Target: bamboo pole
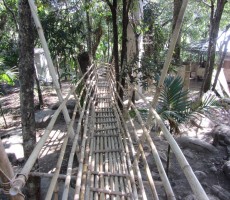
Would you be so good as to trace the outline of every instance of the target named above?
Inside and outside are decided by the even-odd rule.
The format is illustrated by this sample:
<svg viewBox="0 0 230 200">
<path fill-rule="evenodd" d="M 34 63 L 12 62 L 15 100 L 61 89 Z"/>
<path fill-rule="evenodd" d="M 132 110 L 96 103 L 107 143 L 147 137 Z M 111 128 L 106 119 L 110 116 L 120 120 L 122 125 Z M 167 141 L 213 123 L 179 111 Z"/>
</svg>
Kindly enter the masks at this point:
<svg viewBox="0 0 230 200">
<path fill-rule="evenodd" d="M 166 174 L 162 163 L 158 153 L 155 145 L 152 140 L 151 136 L 150 136 L 148 131 L 146 127 L 145 128 L 144 123 L 138 111 L 132 102 L 131 101 L 131 106 L 134 110 L 137 116 L 139 123 L 140 123 L 143 130 L 143 132 L 150 146 L 152 153 L 153 156 L 156 162 L 157 167 L 159 172 L 159 174 L 163 183 L 167 196 L 167 198 L 171 200 L 171 199 L 174 200 L 176 199 L 172 189 L 170 183 Z"/>
<path fill-rule="evenodd" d="M 127 114 L 129 121 L 131 124 L 134 130 L 134 136 L 138 144 L 139 151 L 141 152 L 142 157 L 144 164 L 146 172 L 150 186 L 154 199 L 154 200 L 158 200 L 159 199 L 157 193 L 154 182 L 152 177 L 151 172 L 148 165 L 147 160 L 145 156 L 143 148 L 137 135 L 135 127 L 129 115 L 127 110 L 125 109 L 125 111 Z M 125 123 L 125 121 L 117 104 L 116 102 L 117 111 L 118 109 L 121 118 L 123 122 L 123 124 L 128 135 L 128 137 L 127 137 L 130 141 L 130 143 L 133 148 L 132 153 L 133 151 L 134 163 L 135 164 L 138 166 L 138 158 L 137 154 L 134 149 L 132 142 L 131 137 L 129 133 L 128 129 Z M 116 92 L 118 99 L 119 99 L 123 106 L 124 109 L 125 107 L 124 104 L 121 99 Z M 141 184 L 143 185 L 142 181 L 141 180 Z M 141 186 L 141 188 L 143 187 L 144 189 L 144 186 Z M 146 198 L 148 197 L 143 197 Z"/>
<path fill-rule="evenodd" d="M 193 171 L 191 167 L 187 161 L 183 153 L 177 143 L 164 124 L 164 123 L 156 111 L 151 107 L 150 110 L 154 116 L 161 128 L 165 137 L 170 145 L 186 177 L 195 195 L 198 200 L 207 200 L 209 199 L 206 194 L 203 188 L 193 172 Z M 145 102 L 146 103 L 148 102 L 143 95 L 139 93 L 139 94 L 141 97 Z M 138 91 L 136 88 L 134 89 L 137 91 Z"/>
<path fill-rule="evenodd" d="M 80 194 L 81 184 L 83 169 L 83 165 L 85 152 L 85 148 L 87 137 L 87 133 L 86 135 L 88 128 L 87 130 L 89 118 L 89 112 L 90 112 L 89 110 L 91 106 L 92 99 L 90 99 L 89 102 L 88 107 L 86 113 L 86 120 L 84 126 L 83 140 L 81 146 L 80 158 L 79 162 L 78 171 L 76 182 L 75 193 L 74 198 L 75 200 L 79 200 Z"/>
<path fill-rule="evenodd" d="M 29 176 L 36 177 L 41 177 L 52 178 L 54 174 L 53 173 L 49 173 L 35 172 L 31 172 L 30 171 Z M 64 174 L 59 174 L 58 179 L 65 179 L 66 177 L 66 175 Z M 71 180 L 72 178 L 73 180 L 76 179 L 76 176 L 71 176 Z"/>
<path fill-rule="evenodd" d="M 184 16 L 185 11 L 188 3 L 188 0 L 183 0 L 182 4 L 178 17 L 176 24 L 171 37 L 168 51 L 167 53 L 165 62 L 162 70 L 160 79 L 157 86 L 153 101 L 152 100 L 151 105 L 154 109 L 155 108 L 162 89 L 162 86 L 163 84 L 168 71 L 169 66 L 171 62 L 172 57 L 175 47 L 177 41 L 181 28 Z M 152 119 L 152 115 L 153 114 L 149 113 L 146 124 L 146 126 L 150 131 L 151 127 Z"/>
<path fill-rule="evenodd" d="M 64 141 L 62 145 L 59 157 L 57 162 L 56 169 L 53 176 L 51 181 L 46 195 L 45 200 L 51 200 L 51 199 L 53 195 L 53 193 L 55 189 L 55 187 L 58 187 L 58 185 L 57 181 L 61 167 L 64 156 L 68 141 L 68 133 L 65 137 Z"/>
<path fill-rule="evenodd" d="M 9 194 L 8 191 L 9 193 L 8 189 L 10 189 L 10 183 L 13 179 L 14 178 L 14 174 L 13 169 L 6 153 L 1 138 L 0 141 L 0 174 L 1 184 L 5 186 L 3 191 Z M 15 196 L 9 196 L 10 200 L 24 200 L 24 196 L 20 193 Z"/>
<path fill-rule="evenodd" d="M 67 170 L 67 176 L 65 182 L 65 188 L 63 192 L 62 199 L 62 200 L 66 200 L 68 197 L 69 186 L 71 177 L 72 170 L 72 166 L 74 157 L 76 150 L 77 145 L 78 143 L 78 139 L 81 127 L 81 121 L 82 121 L 85 110 L 86 105 L 87 101 L 87 100 L 90 95 L 87 95 L 91 92 L 92 88 L 87 88 L 87 93 L 85 101 L 83 105 L 82 112 L 81 112 L 77 128 L 76 133 L 71 150 L 71 152 L 69 158 Z"/>
<path fill-rule="evenodd" d="M 72 94 L 76 87 L 80 86 L 79 85 L 82 81 L 85 76 L 88 72 L 77 82 L 77 83 L 74 89 L 74 86 L 67 95 L 63 102 L 61 103 L 59 107 L 55 112 L 45 131 L 43 135 L 38 142 L 35 147 L 29 158 L 22 169 L 19 176 L 16 178 L 14 182 L 12 182 L 10 191 L 11 195 L 16 195 L 18 192 L 19 194 L 21 189 L 24 185 L 24 181 L 25 183 L 27 180 L 28 175 L 32 168 L 44 144 L 49 136 L 50 132 L 51 132 L 55 122 L 64 105 L 65 105 L 71 94 Z"/>
<path fill-rule="evenodd" d="M 63 100 L 62 94 L 60 88 L 60 86 L 57 79 L 55 70 L 48 46 L 45 38 L 41 23 L 37 14 L 37 9 L 33 0 L 28 0 L 33 18 L 41 41 L 42 46 L 44 50 L 45 55 L 48 63 L 48 67 L 54 83 L 55 89 L 56 90 L 59 101 L 60 102 L 64 101 Z M 66 123 L 68 124 L 70 123 L 70 119 L 68 111 L 66 105 L 64 105 L 63 109 L 63 113 Z M 73 139 L 74 135 L 74 131 L 72 127 L 70 127 L 71 133 L 70 131 L 70 135 Z"/>
</svg>

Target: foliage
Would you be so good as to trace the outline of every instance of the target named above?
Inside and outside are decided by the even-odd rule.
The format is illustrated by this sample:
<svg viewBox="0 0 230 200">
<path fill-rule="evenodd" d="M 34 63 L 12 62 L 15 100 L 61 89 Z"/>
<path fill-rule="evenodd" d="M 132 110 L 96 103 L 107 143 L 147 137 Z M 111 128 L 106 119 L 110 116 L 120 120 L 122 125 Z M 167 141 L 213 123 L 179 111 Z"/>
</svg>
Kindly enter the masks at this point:
<svg viewBox="0 0 230 200">
<path fill-rule="evenodd" d="M 189 92 L 188 90 L 184 90 L 183 87 L 183 81 L 181 77 L 179 77 L 167 76 L 163 85 L 161 93 L 159 99 L 159 103 L 157 107 L 157 111 L 164 120 L 167 120 L 170 126 L 171 133 L 180 133 L 179 129 L 178 127 L 180 123 L 184 123 L 185 122 L 193 116 L 196 116 L 197 113 L 204 113 L 208 112 L 211 108 L 218 108 L 217 98 L 213 95 L 209 93 L 205 94 L 201 100 L 197 101 L 191 101 L 188 96 Z"/>
<path fill-rule="evenodd" d="M 5 70 L 4 64 L 3 60 L 4 62 L 3 58 L 0 57 L 0 83 L 4 82 L 10 85 L 14 85 L 14 82 L 17 77 L 17 71 L 16 67 L 14 67 L 10 69 Z"/>
</svg>

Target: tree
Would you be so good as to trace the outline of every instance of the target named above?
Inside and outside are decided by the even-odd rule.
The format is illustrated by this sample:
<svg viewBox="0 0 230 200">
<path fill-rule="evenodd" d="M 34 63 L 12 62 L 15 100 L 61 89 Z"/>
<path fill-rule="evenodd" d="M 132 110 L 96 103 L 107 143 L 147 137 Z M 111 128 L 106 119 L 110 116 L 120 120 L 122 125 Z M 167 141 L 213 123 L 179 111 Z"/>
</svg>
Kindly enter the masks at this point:
<svg viewBox="0 0 230 200">
<path fill-rule="evenodd" d="M 22 126 L 23 142 L 25 160 L 26 158 L 27 160 L 33 150 L 36 143 L 35 119 L 34 106 L 34 79 L 33 79 L 35 71 L 34 66 L 34 42 L 33 27 L 31 13 L 29 5 L 27 0 L 19 0 L 19 8 L 18 6 L 19 12 L 19 70 L 20 92 L 20 98 L 21 120 Z M 39 179 L 35 178 L 29 178 L 27 185 L 28 190 L 27 194 L 29 199 L 34 200 L 39 199 Z"/>
<path fill-rule="evenodd" d="M 210 88 L 211 86 L 212 76 L 214 68 L 215 60 L 216 46 L 218 35 L 220 24 L 221 19 L 223 11 L 224 11 L 224 7 L 227 2 L 227 0 L 217 0 L 216 3 L 216 10 L 215 7 L 215 1 L 213 0 L 211 0 L 211 5 L 209 5 L 211 10 L 210 17 L 210 23 L 209 42 L 207 56 L 207 63 L 205 69 L 205 75 L 201 90 L 201 95 L 203 92 L 207 92 Z"/>
<path fill-rule="evenodd" d="M 180 64 L 181 58 L 180 59 L 181 47 L 181 32 L 183 31 L 180 31 L 177 41 L 173 55 L 173 62 L 176 64 Z M 182 0 L 174 0 L 173 18 L 172 29 L 172 33 L 174 29 L 175 28 L 178 17 L 182 4 Z"/>
<path fill-rule="evenodd" d="M 117 0 L 113 0 L 112 4 L 109 0 L 106 0 L 107 4 L 108 4 L 112 14 L 113 33 L 113 54 L 114 60 L 115 74 L 117 85 L 117 89 L 119 88 L 119 84 L 118 83 L 120 78 L 119 75 L 120 70 L 119 69 L 119 52 L 118 47 L 119 43 L 118 38 L 118 32 L 117 15 L 117 9 L 118 7 Z"/>
</svg>

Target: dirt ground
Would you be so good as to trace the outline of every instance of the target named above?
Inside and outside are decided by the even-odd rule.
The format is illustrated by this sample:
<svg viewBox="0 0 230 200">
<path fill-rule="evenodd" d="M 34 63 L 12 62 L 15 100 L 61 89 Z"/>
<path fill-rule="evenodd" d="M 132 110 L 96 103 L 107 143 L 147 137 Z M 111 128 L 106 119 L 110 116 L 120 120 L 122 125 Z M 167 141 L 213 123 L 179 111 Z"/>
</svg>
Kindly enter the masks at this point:
<svg viewBox="0 0 230 200">
<path fill-rule="evenodd" d="M 217 151 L 214 153 L 201 148 L 199 149 L 196 148 L 183 146 L 182 150 L 188 161 L 211 200 L 227 200 L 229 199 L 224 199 L 214 191 L 213 186 L 217 185 L 220 186 L 227 191 L 230 191 L 230 180 L 223 174 L 222 167 L 225 161 L 228 160 L 228 154 L 225 146 L 216 146 Z M 7 94 L 0 98 L 0 100 L 6 121 L 7 127 L 4 122 L 2 114 L 0 117 L 0 136 L 5 146 L 8 153 L 12 153 L 17 148 L 17 153 L 16 158 L 9 158 L 13 159 L 15 171 L 18 171 L 23 164 L 23 153 L 22 146 L 15 146 L 22 142 L 21 138 L 16 137 L 21 135 L 20 128 L 20 110 L 19 89 L 17 88 L 10 89 Z M 228 106 L 226 109 L 220 109 L 217 111 L 212 111 L 208 117 L 202 117 L 198 120 L 200 128 L 196 126 L 192 123 L 188 123 L 181 125 L 180 129 L 183 134 L 175 137 L 179 142 L 182 136 L 188 136 L 192 138 L 201 140 L 211 144 L 213 139 L 210 132 L 215 125 L 222 124 L 230 125 L 230 110 Z M 38 170 L 41 172 L 52 172 L 55 167 L 55 163 L 49 161 L 57 159 L 66 127 L 63 117 L 61 117 L 56 124 L 49 141 L 49 148 L 44 148 L 40 156 L 40 167 Z M 186 200 L 193 200 L 192 192 L 185 177 L 176 160 L 175 156 L 171 152 L 170 161 L 169 178 L 172 184 L 173 189 L 176 195 L 177 199 Z M 163 136 L 152 131 L 151 135 L 160 154 L 163 164 L 166 165 L 166 154 L 168 145 Z M 42 88 L 43 92 L 44 108 L 51 108 L 58 100 L 55 92 L 52 86 L 43 86 Z M 154 180 L 161 181 L 153 158 L 150 153 L 148 146 L 146 146 L 146 154 L 148 161 Z M 200 82 L 193 80 L 191 82 L 191 96 L 196 95 L 200 86 Z M 161 200 L 166 199 L 161 183 L 156 185 Z M 65 96 L 69 90 L 69 83 L 66 82 L 61 84 L 63 93 Z M 137 106 L 142 109 L 148 107 L 142 101 L 138 101 Z M 44 130 L 43 128 L 36 129 L 38 140 Z M 150 100 L 152 97 L 152 93 L 151 90 L 145 92 L 145 96 Z M 150 200 L 151 198 L 151 192 L 146 184 L 146 189 Z M 36 94 L 35 99 L 35 105 L 39 102 Z M 147 182 L 147 177 L 143 174 L 143 180 Z M 143 167 L 141 163 L 140 161 L 140 167 Z M 66 165 L 67 161 L 63 163 Z M 2 199 L 0 195 L 0 200 Z"/>
</svg>

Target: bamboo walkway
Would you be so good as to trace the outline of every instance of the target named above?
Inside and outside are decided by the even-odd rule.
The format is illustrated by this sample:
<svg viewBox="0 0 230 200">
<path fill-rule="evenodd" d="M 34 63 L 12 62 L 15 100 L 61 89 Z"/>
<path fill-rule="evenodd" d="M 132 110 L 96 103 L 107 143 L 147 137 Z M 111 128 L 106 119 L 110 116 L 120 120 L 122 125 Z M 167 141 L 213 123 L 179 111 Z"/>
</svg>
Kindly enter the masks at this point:
<svg viewBox="0 0 230 200">
<path fill-rule="evenodd" d="M 80 197 L 85 197 L 81 199 L 133 199 L 133 191 L 136 190 L 134 180 L 130 176 L 130 167 L 127 166 L 126 153 L 124 145 L 125 138 L 116 118 L 114 107 L 114 98 L 110 88 L 111 84 L 106 77 L 99 77 L 96 87 L 95 98 L 91 106 L 91 114 L 90 125 L 86 141 L 86 146 L 83 147 L 86 154 L 84 160 L 84 167 L 83 179 L 81 183 Z"/>
<path fill-rule="evenodd" d="M 133 103 L 129 99 L 128 103 L 130 107 L 136 114 L 135 120 L 137 120 L 139 125 L 137 128 L 128 110 L 119 97 L 114 76 L 113 66 L 104 64 L 98 66 L 92 65 L 79 81 L 73 86 L 54 114 L 50 122 L 21 171 L 12 180 L 5 176 L 6 180 L 4 183 L 6 188 L 5 193 L 15 197 L 19 195 L 19 200 L 23 200 L 24 198 L 21 191 L 27 181 L 29 176 L 34 176 L 47 177 L 51 179 L 45 200 L 57 199 L 68 200 L 66 199 L 83 200 L 145 200 L 149 199 L 157 200 L 161 199 L 156 188 L 144 149 L 146 144 L 150 150 L 148 153 L 154 159 L 160 178 L 160 185 L 162 185 L 167 199 L 172 200 L 176 199 L 169 180 L 166 174 L 156 147 L 142 118 L 138 110 Z M 63 133 L 63 140 L 55 169 L 52 173 L 33 172 L 33 167 L 52 134 L 53 127 L 60 112 L 66 109 L 66 103 L 71 95 L 76 99 L 76 103 L 71 120 L 66 119 L 67 133 Z M 149 110 L 153 115 L 157 123 L 160 127 L 176 158 L 190 185 L 193 192 L 198 200 L 209 200 L 201 185 L 179 147 L 159 116 L 153 108 L 149 106 Z M 62 198 L 57 198 L 58 184 L 64 179 L 64 187 L 61 191 Z M 62 167 L 63 160 L 68 160 L 68 166 L 65 174 L 59 174 Z M 76 121 L 75 119 L 77 111 L 80 115 L 77 121 L 77 128 L 73 131 L 73 125 Z M 135 90 L 146 104 L 148 103 L 144 96 L 138 92 L 134 86 L 131 90 Z M 119 110 L 118 101 L 123 105 L 123 111 Z M 84 94 L 84 101 L 83 105 L 79 104 Z M 71 151 L 66 149 L 69 143 L 71 143 Z M 143 181 L 142 175 L 146 177 L 148 181 Z M 66 152 L 70 152 L 68 154 L 69 158 L 65 158 Z M 137 133 L 137 129 L 142 131 L 142 133 Z M 125 90 L 120 84 L 120 89 Z M 74 190 L 74 196 L 70 191 Z M 78 165 L 75 163 L 77 157 Z M 76 92 L 81 88 L 78 94 Z M 148 187 L 148 193 L 145 191 Z M 141 163 L 142 169 L 139 168 Z M 2 171 L 0 167 L 0 175 Z"/>
</svg>

